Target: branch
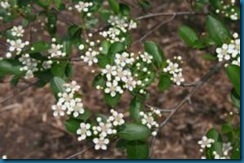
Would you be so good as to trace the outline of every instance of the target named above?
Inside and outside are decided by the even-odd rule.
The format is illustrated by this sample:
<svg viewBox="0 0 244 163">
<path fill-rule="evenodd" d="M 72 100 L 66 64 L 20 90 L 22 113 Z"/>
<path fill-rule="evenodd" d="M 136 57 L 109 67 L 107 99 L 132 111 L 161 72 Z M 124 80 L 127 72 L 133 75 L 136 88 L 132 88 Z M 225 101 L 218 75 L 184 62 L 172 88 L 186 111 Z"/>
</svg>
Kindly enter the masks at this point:
<svg viewBox="0 0 244 163">
<path fill-rule="evenodd" d="M 199 88 L 205 84 L 209 79 L 217 73 L 218 73 L 220 69 L 225 63 L 218 63 L 218 64 L 211 68 L 202 78 L 191 90 L 186 97 L 177 104 L 172 111 L 162 123 L 160 124 L 158 130 L 157 128 L 157 132 L 163 128 L 172 117 L 175 113 L 183 107 L 185 103 L 187 103 L 192 96 L 197 92 Z M 155 137 L 153 137 L 151 141 L 150 157 L 151 157 L 153 150 L 153 146 L 155 141 Z"/>
<path fill-rule="evenodd" d="M 86 148 L 82 150 L 81 151 L 74 154 L 66 158 L 67 159 L 71 159 L 75 157 L 84 153 L 93 147 L 95 145 L 91 145 Z"/>
<path fill-rule="evenodd" d="M 181 12 L 167 13 L 163 12 L 157 13 L 153 13 L 142 16 L 137 17 L 136 20 L 148 19 L 149 18 L 163 16 L 171 16 L 173 15 L 178 16 L 193 15 L 207 15 L 207 13 L 201 13 L 189 11 L 183 11 Z"/>
</svg>

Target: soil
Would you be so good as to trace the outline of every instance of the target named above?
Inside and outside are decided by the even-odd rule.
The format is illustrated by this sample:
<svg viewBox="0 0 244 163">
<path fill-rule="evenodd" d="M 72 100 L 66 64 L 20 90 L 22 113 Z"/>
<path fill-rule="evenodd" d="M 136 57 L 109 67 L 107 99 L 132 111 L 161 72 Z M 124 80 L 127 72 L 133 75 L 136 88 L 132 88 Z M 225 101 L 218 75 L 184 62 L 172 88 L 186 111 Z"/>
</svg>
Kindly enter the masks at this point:
<svg viewBox="0 0 244 163">
<path fill-rule="evenodd" d="M 0 155 L 6 155 L 12 159 L 31 159 L 35 158 L 48 159 L 63 159 L 85 149 L 90 146 L 90 142 L 78 142 L 76 137 L 66 132 L 64 125 L 65 118 L 54 118 L 52 115 L 51 106 L 55 103 L 55 99 L 48 85 L 43 88 L 35 88 L 22 81 L 15 87 L 11 87 L 8 82 L 10 78 L 6 78 L 0 86 Z M 212 127 L 219 129 L 229 116 L 230 111 L 238 117 L 237 111 L 231 103 L 229 95 L 232 87 L 223 69 L 212 78 L 196 92 L 194 96 L 178 111 L 158 134 L 154 145 L 152 158 L 159 159 L 199 159 L 201 155 L 197 141 Z M 204 17 L 194 15 L 190 16 L 180 16 L 166 24 L 145 39 L 158 42 L 164 51 L 166 57 L 171 58 L 176 55 L 182 56 L 184 62 L 183 66 L 183 71 L 187 84 L 199 80 L 217 62 L 203 60 L 204 51 L 193 50 L 187 47 L 180 39 L 177 33 L 178 27 L 184 24 L 192 26 L 200 32 L 204 30 Z M 91 72 L 89 68 L 83 64 L 75 63 L 75 80 L 80 84 L 84 95 L 84 104 L 94 112 L 108 113 L 109 109 L 103 102 L 101 91 L 92 88 L 91 83 L 95 75 Z M 189 93 L 190 88 L 186 88 L 175 86 L 164 92 L 157 91 L 157 81 L 148 89 L 151 98 L 144 103 L 160 108 L 171 108 Z M 129 4 L 133 7 L 133 15 L 137 16 L 146 14 L 152 12 L 166 12 L 191 11 L 188 1 L 177 0 L 173 1 L 169 0 L 156 0 L 152 1 L 153 8 L 147 12 L 139 9 L 135 4 L 135 0 L 129 1 L 122 1 Z M 113 142 L 107 151 L 96 151 L 92 149 L 87 150 L 83 154 L 75 157 L 81 159 L 114 159 L 125 158 L 125 151 L 114 148 L 115 144 Z M 136 41 L 145 34 L 151 28 L 157 24 L 170 18 L 170 16 L 162 16 L 141 21 L 137 30 L 133 31 L 133 36 Z M 117 109 L 118 110 L 128 115 L 128 108 L 131 97 L 129 93 L 125 93 Z M 130 50 L 137 51 L 141 49 L 141 44 L 137 43 Z M 166 113 L 161 120 L 163 121 L 167 115 Z"/>
</svg>

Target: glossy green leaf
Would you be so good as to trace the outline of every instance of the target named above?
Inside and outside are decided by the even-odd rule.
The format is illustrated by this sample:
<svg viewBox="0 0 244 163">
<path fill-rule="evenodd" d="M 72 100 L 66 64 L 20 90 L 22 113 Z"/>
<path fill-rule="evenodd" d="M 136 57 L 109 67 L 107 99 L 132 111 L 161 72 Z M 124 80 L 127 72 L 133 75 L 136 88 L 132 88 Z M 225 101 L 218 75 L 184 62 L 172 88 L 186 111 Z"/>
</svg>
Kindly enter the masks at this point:
<svg viewBox="0 0 244 163">
<path fill-rule="evenodd" d="M 77 119 L 73 118 L 69 118 L 65 123 L 65 126 L 68 131 L 74 134 L 76 134 L 76 131 L 79 129 L 81 121 Z"/>
<path fill-rule="evenodd" d="M 165 60 L 165 58 L 163 52 L 159 47 L 158 45 L 151 41 L 148 41 L 144 43 L 144 48 L 146 52 L 153 56 L 153 61 L 155 65 L 159 68 L 163 67 L 162 66 L 163 60 Z"/>
<path fill-rule="evenodd" d="M 197 35 L 193 29 L 189 27 L 184 25 L 185 26 L 181 26 L 178 31 L 178 33 L 180 37 L 187 45 L 192 47 L 197 40 L 198 40 L 198 36 Z"/>
<path fill-rule="evenodd" d="M 131 101 L 129 110 L 130 114 L 130 115 L 133 119 L 134 120 L 137 122 L 141 121 L 140 120 L 140 111 L 143 110 L 143 101 L 142 99 L 138 97 L 134 97 Z"/>
<path fill-rule="evenodd" d="M 35 42 L 32 44 L 31 53 L 36 53 L 43 52 L 49 49 L 49 44 L 47 42 L 41 41 L 37 41 L 39 42 Z"/>
<path fill-rule="evenodd" d="M 56 97 L 57 99 L 57 94 L 60 93 L 64 92 L 65 90 L 63 84 L 64 86 L 65 82 L 62 78 L 58 77 L 54 77 L 50 82 L 50 86 L 52 90 Z"/>
<path fill-rule="evenodd" d="M 117 93 L 116 96 L 113 97 L 109 94 L 104 94 L 104 99 L 106 103 L 107 104 L 111 107 L 114 107 L 119 103 L 121 96 L 122 95 Z"/>
<path fill-rule="evenodd" d="M 129 159 L 148 159 L 149 155 L 149 144 L 147 142 L 139 141 L 130 141 L 126 144 L 127 154 L 127 155 Z"/>
<path fill-rule="evenodd" d="M 171 78 L 172 77 L 168 74 L 160 74 L 159 79 L 158 87 L 160 91 L 163 91 L 169 89 L 172 83 Z"/>
<path fill-rule="evenodd" d="M 240 67 L 236 65 L 229 65 L 228 67 L 227 65 L 226 72 L 228 77 L 233 85 L 238 96 L 240 96 Z"/>
<path fill-rule="evenodd" d="M 0 60 L 0 76 L 9 75 L 20 75 L 24 72 L 20 71 L 20 69 L 21 65 L 17 62 L 16 62 L 13 60 L 6 60 L 2 59 L 4 60 Z"/>
<path fill-rule="evenodd" d="M 238 96 L 234 89 L 233 89 L 231 93 L 231 96 L 232 102 L 236 108 L 237 107 L 239 110 L 240 108 L 240 96 Z"/>
<path fill-rule="evenodd" d="M 224 43 L 228 43 L 230 41 L 231 37 L 229 30 L 228 30 L 220 20 L 214 17 L 209 15 L 207 18 L 206 24 L 208 33 L 211 39 L 216 42 L 217 45 L 222 45 Z"/>
<path fill-rule="evenodd" d="M 108 0 L 109 4 L 111 8 L 114 12 L 114 13 L 118 14 L 120 11 L 120 7 L 118 1 L 119 0 Z"/>
<path fill-rule="evenodd" d="M 150 135 L 150 130 L 145 126 L 141 124 L 131 123 L 126 123 L 124 129 L 118 132 L 118 136 L 123 139 L 128 140 L 146 140 Z"/>
</svg>

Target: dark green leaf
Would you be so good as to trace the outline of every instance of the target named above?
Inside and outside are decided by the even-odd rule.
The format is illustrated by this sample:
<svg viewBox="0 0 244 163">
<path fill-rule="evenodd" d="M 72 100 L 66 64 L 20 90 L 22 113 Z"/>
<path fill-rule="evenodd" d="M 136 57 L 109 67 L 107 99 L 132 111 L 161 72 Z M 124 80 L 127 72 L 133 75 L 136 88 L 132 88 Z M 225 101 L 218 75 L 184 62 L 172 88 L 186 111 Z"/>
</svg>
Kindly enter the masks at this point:
<svg viewBox="0 0 244 163">
<path fill-rule="evenodd" d="M 78 119 L 79 119 L 83 121 L 87 121 L 90 117 L 91 115 L 91 111 L 88 110 L 88 109 L 85 109 L 85 111 L 82 115 L 81 113 L 78 117 L 75 118 Z"/>
<path fill-rule="evenodd" d="M 131 101 L 129 111 L 130 112 L 130 116 L 137 122 L 141 121 L 140 120 L 140 111 L 143 110 L 143 101 L 142 99 L 138 97 L 134 97 Z"/>
<path fill-rule="evenodd" d="M 236 65 L 230 65 L 226 68 L 226 72 L 228 77 L 233 85 L 238 96 L 240 96 L 240 67 Z"/>
<path fill-rule="evenodd" d="M 52 75 L 58 77 L 63 78 L 65 80 L 67 79 L 66 75 L 66 71 L 67 63 L 66 61 L 60 61 L 62 62 L 55 63 L 52 65 L 51 70 Z"/>
<path fill-rule="evenodd" d="M 20 69 L 21 65 L 17 62 L 16 62 L 13 60 L 6 60 L 2 59 L 4 60 L 0 60 L 0 76 L 9 75 L 20 75 L 24 72 L 20 71 Z"/>
<path fill-rule="evenodd" d="M 197 40 L 198 40 L 198 36 L 197 35 L 193 29 L 187 26 L 181 26 L 178 31 L 179 35 L 181 38 L 187 45 L 192 47 Z"/>
<path fill-rule="evenodd" d="M 160 91 L 163 91 L 170 88 L 171 84 L 172 84 L 171 80 L 171 76 L 168 74 L 160 74 L 159 79 L 158 87 Z"/>
<path fill-rule="evenodd" d="M 126 140 L 146 140 L 150 135 L 150 130 L 145 126 L 141 124 L 131 123 L 126 123 L 124 129 L 118 132 L 119 137 Z"/>
<path fill-rule="evenodd" d="M 57 97 L 57 94 L 60 93 L 61 93 L 65 91 L 64 86 L 63 86 L 65 82 L 62 78 L 58 77 L 55 77 L 51 80 L 50 85 L 52 90 L 56 97 Z"/>
<path fill-rule="evenodd" d="M 107 104 L 111 107 L 114 107 L 119 103 L 121 96 L 122 95 L 117 93 L 115 97 L 113 97 L 109 94 L 104 94 L 104 99 L 106 103 Z"/>
<path fill-rule="evenodd" d="M 130 9 L 128 5 L 121 3 L 119 4 L 120 12 L 121 14 L 125 16 L 128 16 L 130 13 Z"/>
<path fill-rule="evenodd" d="M 164 55 L 162 51 L 155 43 L 151 41 L 147 41 L 146 43 L 145 41 L 144 47 L 145 51 L 151 55 L 153 56 L 153 60 L 155 65 L 159 68 L 163 67 L 162 66 L 163 59 L 164 61 L 165 59 Z"/>
<path fill-rule="evenodd" d="M 80 125 L 81 122 L 83 122 L 79 120 L 74 118 L 70 118 L 65 122 L 65 126 L 68 131 L 74 134 L 76 134 L 76 131 L 79 129 Z"/>
<path fill-rule="evenodd" d="M 114 13 L 118 14 L 120 10 L 120 6 L 119 5 L 118 0 L 108 0 L 109 4 L 111 8 L 114 12 Z"/>
<path fill-rule="evenodd" d="M 214 17 L 209 15 L 207 18 L 207 23 L 206 21 L 207 29 L 208 33 L 211 39 L 216 42 L 217 45 L 222 45 L 223 43 L 227 43 L 229 42 L 231 37 L 230 34 L 229 30 L 227 29 L 221 21 Z"/>
<path fill-rule="evenodd" d="M 131 141 L 129 142 L 128 142 L 126 146 L 127 148 L 127 155 L 129 159 L 148 159 L 149 155 L 149 144 L 147 142 L 139 141 Z"/>
<path fill-rule="evenodd" d="M 203 57 L 205 60 L 214 61 L 218 60 L 217 59 L 217 57 L 212 54 L 204 54 Z"/>
<path fill-rule="evenodd" d="M 240 96 L 238 96 L 234 89 L 233 89 L 231 93 L 231 96 L 232 102 L 236 108 L 237 107 L 239 110 L 240 108 Z"/>
<path fill-rule="evenodd" d="M 43 52 L 49 49 L 49 44 L 43 41 L 37 41 L 39 42 L 35 42 L 32 44 L 31 53 L 36 53 Z"/>
<path fill-rule="evenodd" d="M 106 80 L 105 76 L 104 76 L 100 74 L 99 74 L 94 78 L 93 83 L 94 84 L 92 84 L 95 89 L 98 85 L 100 88 L 104 88 L 105 86 Z"/>
</svg>

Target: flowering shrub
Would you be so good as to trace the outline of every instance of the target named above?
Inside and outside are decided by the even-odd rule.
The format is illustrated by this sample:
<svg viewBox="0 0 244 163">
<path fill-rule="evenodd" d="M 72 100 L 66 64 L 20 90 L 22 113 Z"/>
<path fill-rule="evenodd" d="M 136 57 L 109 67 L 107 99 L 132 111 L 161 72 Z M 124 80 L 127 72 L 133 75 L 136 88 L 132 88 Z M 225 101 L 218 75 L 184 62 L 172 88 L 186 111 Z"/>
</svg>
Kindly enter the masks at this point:
<svg viewBox="0 0 244 163">
<path fill-rule="evenodd" d="M 18 81 L 36 79 L 35 87 L 43 87 L 49 83 L 57 102 L 50 107 L 53 111 L 53 116 L 58 117 L 63 116 L 67 118 L 65 125 L 68 131 L 76 135 L 78 141 L 89 141 L 93 142 L 95 150 L 106 150 L 111 142 L 116 139 L 120 147 L 126 149 L 128 158 L 138 158 L 143 159 L 150 158 L 150 148 L 157 133 L 194 93 L 203 84 L 221 68 L 224 68 L 233 86 L 233 90 L 230 94 L 234 105 L 240 109 L 240 39 L 237 31 L 233 31 L 229 23 L 235 24 L 241 15 L 236 1 L 212 0 L 197 0 L 191 4 L 195 11 L 182 13 L 168 13 L 173 18 L 178 15 L 188 15 L 200 14 L 206 17 L 206 30 L 204 35 L 200 35 L 200 31 L 195 32 L 193 28 L 183 25 L 179 28 L 178 33 L 180 37 L 189 48 L 205 51 L 209 53 L 204 58 L 219 62 L 209 73 L 196 83 L 191 84 L 187 83 L 184 77 L 184 69 L 181 56 L 176 56 L 172 59 L 166 58 L 162 49 L 158 44 L 152 41 L 143 42 L 144 38 L 140 40 L 145 47 L 136 53 L 130 50 L 134 41 L 131 36 L 131 32 L 137 28 L 140 20 L 158 16 L 163 16 L 167 13 L 150 14 L 135 18 L 131 17 L 131 11 L 128 5 L 117 0 L 74 0 L 65 3 L 61 0 L 2 0 L 0 4 L 0 21 L 7 24 L 21 19 L 1 32 L 2 43 L 5 47 L 5 51 L 1 53 L 0 68 L 0 77 L 2 78 L 8 75 L 12 76 L 11 85 L 17 85 Z M 212 129 L 207 132 L 198 143 L 204 159 L 240 159 L 240 128 L 232 125 L 230 121 L 222 126 L 222 131 Z M 73 79 L 74 64 L 77 60 L 87 65 L 94 74 L 93 86 L 102 92 L 105 103 L 111 108 L 109 115 L 98 114 L 94 115 L 83 103 L 83 95 L 80 86 Z M 148 88 L 157 81 L 159 91 L 165 91 L 173 85 L 181 87 L 192 86 L 192 92 L 172 110 L 166 110 L 151 106 L 144 109 L 144 101 L 149 97 Z M 73 22 L 61 37 L 58 33 L 59 23 L 58 14 L 63 11 L 79 13 L 80 18 L 79 22 Z M 124 92 L 128 92 L 133 96 L 129 109 L 129 117 L 115 110 Z M 48 40 L 42 36 L 32 39 L 32 34 L 39 31 L 31 26 L 33 22 L 39 22 L 43 31 L 48 32 Z M 137 3 L 145 9 L 151 3 L 146 0 L 141 0 Z M 161 123 L 160 118 L 165 111 L 171 112 Z M 94 71 L 95 66 L 99 71 Z M 100 29 L 101 24 L 105 25 Z"/>
</svg>

